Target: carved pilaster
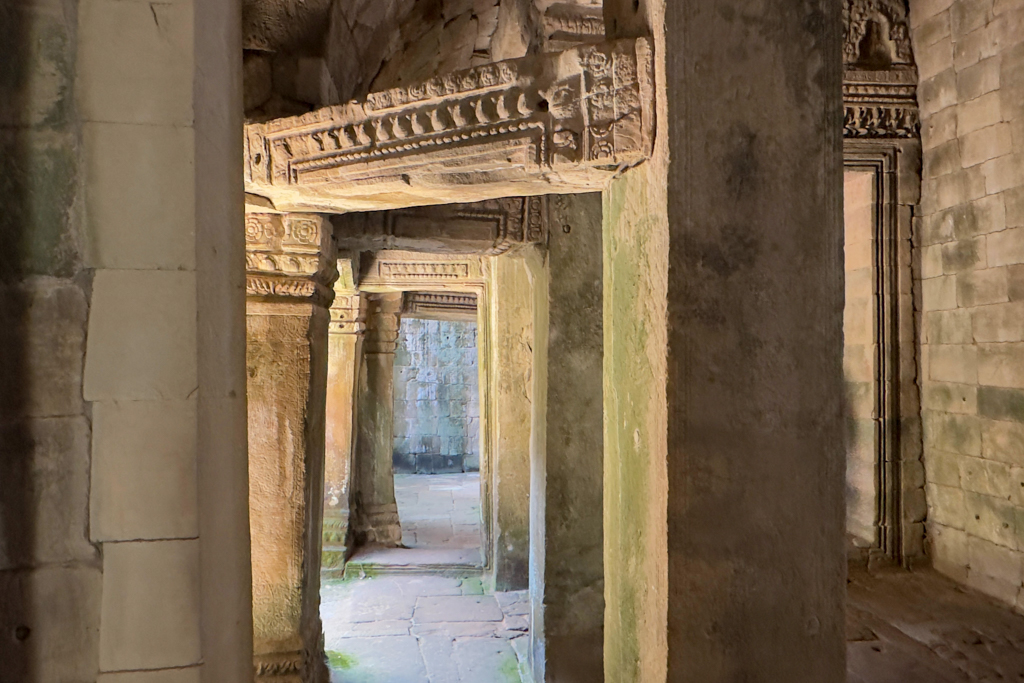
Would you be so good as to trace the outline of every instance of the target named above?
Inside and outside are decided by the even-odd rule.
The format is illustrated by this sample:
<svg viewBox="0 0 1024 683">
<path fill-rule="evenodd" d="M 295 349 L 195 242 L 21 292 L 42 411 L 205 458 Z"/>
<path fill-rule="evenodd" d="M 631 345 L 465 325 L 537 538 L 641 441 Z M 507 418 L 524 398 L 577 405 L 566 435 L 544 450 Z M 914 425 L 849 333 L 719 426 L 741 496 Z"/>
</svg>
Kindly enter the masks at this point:
<svg viewBox="0 0 1024 683">
<path fill-rule="evenodd" d="M 348 550 L 348 535 L 352 489 L 353 457 L 355 446 L 356 402 L 364 332 L 366 324 L 367 304 L 366 295 L 350 290 L 351 278 L 345 278 L 344 271 L 351 266 L 351 261 L 339 264 L 343 275 L 335 287 L 336 295 L 330 310 L 326 415 L 326 450 L 325 469 L 322 568 L 328 572 L 341 573 Z"/>
<path fill-rule="evenodd" d="M 257 681 L 269 683 L 326 683 L 327 671 L 321 645 L 322 629 L 319 616 L 319 584 L 324 462 L 328 311 L 333 295 L 331 285 L 337 276 L 331 224 L 318 215 L 248 214 L 246 220 L 247 317 L 247 379 L 250 510 L 250 532 L 252 548 L 254 673 Z"/>
<path fill-rule="evenodd" d="M 393 370 L 402 303 L 401 292 L 370 295 L 363 349 L 363 360 L 359 385 L 356 448 L 356 477 L 353 501 L 353 530 L 357 544 L 393 546 L 401 545 L 401 530 L 395 497 L 392 460 L 393 452 L 393 407 L 394 401 Z"/>
</svg>

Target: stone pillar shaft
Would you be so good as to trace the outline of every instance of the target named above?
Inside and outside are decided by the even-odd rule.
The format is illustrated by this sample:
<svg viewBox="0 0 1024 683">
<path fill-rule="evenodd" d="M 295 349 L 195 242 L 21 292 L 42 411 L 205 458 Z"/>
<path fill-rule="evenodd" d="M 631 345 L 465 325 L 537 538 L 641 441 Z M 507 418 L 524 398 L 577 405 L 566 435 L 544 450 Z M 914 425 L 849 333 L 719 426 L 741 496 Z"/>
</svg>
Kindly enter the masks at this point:
<svg viewBox="0 0 1024 683">
<path fill-rule="evenodd" d="M 402 301 L 402 293 L 384 293 L 369 296 L 367 320 L 357 406 L 356 466 L 357 474 L 353 526 L 356 544 L 396 546 L 401 544 L 401 531 L 395 497 L 392 460 L 393 448 L 393 368 Z"/>
<path fill-rule="evenodd" d="M 319 616 L 319 586 L 327 366 L 328 309 L 333 295 L 330 285 L 336 275 L 330 224 L 314 215 L 248 215 L 246 223 L 247 249 L 247 383 L 250 508 L 253 590 L 254 671 L 256 679 L 280 683 L 324 683 L 327 673 L 322 650 L 322 631 Z"/>
<path fill-rule="evenodd" d="M 322 562 L 324 570 L 342 569 L 347 550 L 353 458 L 355 446 L 356 406 L 366 315 L 366 298 L 363 294 L 341 291 L 336 286 L 336 297 L 331 309 L 328 356 L 326 447 Z"/>
</svg>

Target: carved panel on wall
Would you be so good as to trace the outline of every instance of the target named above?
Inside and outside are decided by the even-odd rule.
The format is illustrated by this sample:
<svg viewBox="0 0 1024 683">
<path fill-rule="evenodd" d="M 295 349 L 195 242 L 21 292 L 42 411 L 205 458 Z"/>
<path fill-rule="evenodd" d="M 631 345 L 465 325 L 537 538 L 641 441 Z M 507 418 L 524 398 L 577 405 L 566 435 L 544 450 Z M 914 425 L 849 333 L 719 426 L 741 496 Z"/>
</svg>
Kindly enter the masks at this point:
<svg viewBox="0 0 1024 683">
<path fill-rule="evenodd" d="M 653 78 L 649 43 L 643 38 L 576 47 L 568 50 L 499 62 L 433 78 L 423 83 L 371 94 L 366 101 L 324 108 L 306 115 L 246 125 L 246 191 L 270 199 L 278 209 L 338 212 L 478 200 L 512 194 L 526 195 L 599 189 L 624 165 L 636 164 L 649 156 L 653 132 Z"/>
<path fill-rule="evenodd" d="M 916 91 L 918 75 L 912 54 L 906 0 L 844 0 L 844 137 L 859 139 L 907 139 L 919 137 L 920 123 Z"/>
<path fill-rule="evenodd" d="M 333 220 L 339 249 L 350 252 L 392 250 L 498 255 L 518 245 L 546 242 L 543 207 L 547 197 L 512 197 L 467 204 L 434 205 L 379 212 L 366 212 L 338 215 Z"/>
</svg>

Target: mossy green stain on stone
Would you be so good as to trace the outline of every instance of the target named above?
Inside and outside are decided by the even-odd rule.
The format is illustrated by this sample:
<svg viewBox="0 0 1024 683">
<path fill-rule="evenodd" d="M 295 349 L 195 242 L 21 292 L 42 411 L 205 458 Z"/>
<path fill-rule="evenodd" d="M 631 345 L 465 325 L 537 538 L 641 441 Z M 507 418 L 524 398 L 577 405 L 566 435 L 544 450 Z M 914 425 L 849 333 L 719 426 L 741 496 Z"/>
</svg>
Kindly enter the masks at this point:
<svg viewBox="0 0 1024 683">
<path fill-rule="evenodd" d="M 331 668 L 346 670 L 353 668 L 358 663 L 354 656 L 337 651 L 326 650 L 325 653 L 328 659 L 328 663 Z"/>
<path fill-rule="evenodd" d="M 1024 423 L 1024 390 L 982 386 L 978 388 L 978 413 L 983 417 L 999 420 L 1010 420 Z"/>
<path fill-rule="evenodd" d="M 510 683 L 520 683 L 522 679 L 520 675 L 518 658 L 513 654 L 506 654 L 499 667 L 498 673 L 502 678 Z"/>
<path fill-rule="evenodd" d="M 5 209 L 0 215 L 0 238 L 6 246 L 0 254 L 0 279 L 11 279 L 28 275 L 45 275 L 68 277 L 74 274 L 78 258 L 78 251 L 72 228 L 71 213 L 75 196 L 77 177 L 77 155 L 71 135 L 11 131 L 0 136 L 0 196 L 7 198 Z"/>
<path fill-rule="evenodd" d="M 628 197 L 645 195 L 645 176 L 640 172 L 618 179 L 604 194 L 604 310 L 605 332 L 604 363 L 606 476 L 605 480 L 606 528 L 605 580 L 609 611 L 614 617 L 606 622 L 606 674 L 619 681 L 638 681 L 640 674 L 640 626 L 644 592 L 647 537 L 650 532 L 646 527 L 649 500 L 647 478 L 651 465 L 648 425 L 654 381 L 648 355 L 650 332 L 643 308 L 643 288 L 651 271 L 647 262 L 653 248 L 649 241 L 654 228 L 650 216 L 630 214 Z M 628 232 L 620 229 L 621 224 L 629 227 Z"/>
</svg>

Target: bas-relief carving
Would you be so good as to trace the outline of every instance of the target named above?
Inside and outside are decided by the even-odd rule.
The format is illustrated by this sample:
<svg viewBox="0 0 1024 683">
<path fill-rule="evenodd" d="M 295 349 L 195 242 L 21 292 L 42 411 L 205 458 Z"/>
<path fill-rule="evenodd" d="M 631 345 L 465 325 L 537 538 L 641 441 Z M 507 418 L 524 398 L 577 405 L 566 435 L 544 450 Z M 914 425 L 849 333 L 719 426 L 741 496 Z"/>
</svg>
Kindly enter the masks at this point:
<svg viewBox="0 0 1024 683">
<path fill-rule="evenodd" d="M 649 42 L 643 39 L 617 41 L 490 64 L 434 78 L 415 85 L 372 94 L 365 101 L 321 109 L 306 115 L 246 126 L 246 192 L 270 198 L 278 209 L 298 209 L 339 212 L 465 201 L 496 197 L 601 188 L 622 166 L 635 164 L 648 157 L 653 133 L 653 83 Z"/>
<path fill-rule="evenodd" d="M 862 139 L 911 139 L 919 137 L 920 123 L 916 93 L 917 75 L 911 47 L 906 0 L 845 0 L 843 13 L 844 23 L 844 137 Z"/>
<path fill-rule="evenodd" d="M 360 286 L 363 291 L 444 290 L 473 292 L 482 287 L 486 277 L 486 259 L 471 255 L 432 254 L 402 251 L 381 251 L 374 254 L 362 265 Z"/>
</svg>

